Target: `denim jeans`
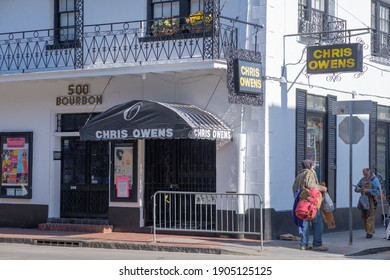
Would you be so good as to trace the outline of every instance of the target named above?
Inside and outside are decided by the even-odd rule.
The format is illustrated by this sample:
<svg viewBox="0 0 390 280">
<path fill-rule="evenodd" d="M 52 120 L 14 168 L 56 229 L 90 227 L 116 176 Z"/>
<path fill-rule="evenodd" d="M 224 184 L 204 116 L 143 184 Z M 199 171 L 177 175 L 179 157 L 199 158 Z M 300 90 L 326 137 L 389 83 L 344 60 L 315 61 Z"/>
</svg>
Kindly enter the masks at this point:
<svg viewBox="0 0 390 280">
<path fill-rule="evenodd" d="M 301 236 L 300 246 L 308 246 L 309 244 L 309 239 L 310 225 L 312 226 L 313 240 L 313 247 L 322 246 L 323 223 L 323 218 L 320 210 L 318 208 L 316 215 L 313 220 L 309 221 L 310 220 L 304 220 L 303 223 L 303 228 Z"/>
</svg>

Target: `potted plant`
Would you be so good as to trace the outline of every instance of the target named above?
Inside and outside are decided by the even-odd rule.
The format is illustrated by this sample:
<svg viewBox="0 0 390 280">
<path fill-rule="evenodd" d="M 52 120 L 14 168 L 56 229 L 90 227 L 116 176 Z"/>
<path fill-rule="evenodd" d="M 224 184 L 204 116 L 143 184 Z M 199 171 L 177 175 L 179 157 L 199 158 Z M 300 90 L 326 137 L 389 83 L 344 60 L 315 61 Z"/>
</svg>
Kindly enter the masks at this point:
<svg viewBox="0 0 390 280">
<path fill-rule="evenodd" d="M 206 32 L 211 31 L 213 18 L 212 14 L 204 14 L 204 10 L 203 12 L 202 10 L 195 13 L 190 14 L 186 19 L 187 27 L 187 29 L 193 32 L 198 33 L 205 31 Z"/>
<path fill-rule="evenodd" d="M 154 22 L 151 27 L 152 31 L 153 36 L 162 35 L 171 35 L 175 33 L 179 30 L 180 24 L 179 19 L 175 18 L 165 18 L 167 19 L 163 19 L 155 21 Z"/>
</svg>

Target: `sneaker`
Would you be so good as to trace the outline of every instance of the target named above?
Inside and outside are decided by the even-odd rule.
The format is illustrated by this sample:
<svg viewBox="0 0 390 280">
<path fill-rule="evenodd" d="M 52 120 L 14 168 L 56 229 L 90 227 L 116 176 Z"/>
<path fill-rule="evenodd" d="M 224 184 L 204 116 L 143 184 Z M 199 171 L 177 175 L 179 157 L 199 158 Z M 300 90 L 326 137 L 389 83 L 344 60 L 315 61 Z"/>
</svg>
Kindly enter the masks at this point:
<svg viewBox="0 0 390 280">
<path fill-rule="evenodd" d="M 328 247 L 324 246 L 315 246 L 314 245 L 313 250 L 318 251 L 328 251 Z"/>
<path fill-rule="evenodd" d="M 366 237 L 367 238 L 372 238 L 374 236 L 372 234 L 368 234 L 367 232 Z"/>
<path fill-rule="evenodd" d="M 301 245 L 300 250 L 311 250 L 314 248 L 310 246 L 302 246 Z"/>
</svg>

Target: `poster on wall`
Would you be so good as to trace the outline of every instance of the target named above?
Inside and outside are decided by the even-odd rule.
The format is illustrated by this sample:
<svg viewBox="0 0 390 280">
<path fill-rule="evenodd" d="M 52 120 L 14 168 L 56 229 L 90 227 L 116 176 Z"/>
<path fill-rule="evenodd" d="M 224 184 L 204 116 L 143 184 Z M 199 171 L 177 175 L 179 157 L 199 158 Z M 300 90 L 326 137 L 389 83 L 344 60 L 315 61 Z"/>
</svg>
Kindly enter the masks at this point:
<svg viewBox="0 0 390 280">
<path fill-rule="evenodd" d="M 116 180 L 116 191 L 117 197 L 129 197 L 130 193 L 130 187 L 129 178 L 127 177 L 117 177 Z"/>
<path fill-rule="evenodd" d="M 5 133 L 1 135 L 1 180 L 0 193 L 1 197 L 31 197 L 31 133 L 18 134 L 12 133 Z"/>
<path fill-rule="evenodd" d="M 28 184 L 28 144 L 26 143 L 24 138 L 7 138 L 5 143 L 3 143 L 2 152 L 2 186 L 13 185 L 24 185 Z"/>
<path fill-rule="evenodd" d="M 115 172 L 114 177 L 115 175 L 114 181 L 115 179 L 117 193 L 117 197 L 130 197 L 131 188 L 133 184 L 132 180 L 133 178 L 133 146 L 116 146 L 114 152 L 114 168 Z"/>
</svg>

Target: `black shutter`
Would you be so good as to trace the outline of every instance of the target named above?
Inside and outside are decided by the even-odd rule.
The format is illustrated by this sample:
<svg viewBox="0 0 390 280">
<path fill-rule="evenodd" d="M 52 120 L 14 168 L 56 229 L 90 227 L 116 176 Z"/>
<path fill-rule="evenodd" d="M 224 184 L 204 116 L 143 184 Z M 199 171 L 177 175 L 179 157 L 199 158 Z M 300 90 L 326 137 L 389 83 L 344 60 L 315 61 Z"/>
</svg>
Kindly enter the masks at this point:
<svg viewBox="0 0 390 280">
<path fill-rule="evenodd" d="M 296 96 L 296 174 L 303 168 L 301 163 L 305 158 L 306 136 L 306 101 L 307 91 L 299 89 L 297 89 Z"/>
<path fill-rule="evenodd" d="M 328 192 L 334 202 L 336 202 L 336 173 L 337 167 L 336 169 L 337 139 L 337 116 L 332 114 L 333 106 L 333 102 L 338 100 L 336 96 L 328 95 L 327 98 L 327 180 L 327 184 Z"/>
<path fill-rule="evenodd" d="M 377 104 L 376 102 L 372 102 L 372 109 L 369 120 L 369 168 L 375 172 L 377 171 L 377 119 Z"/>
</svg>

